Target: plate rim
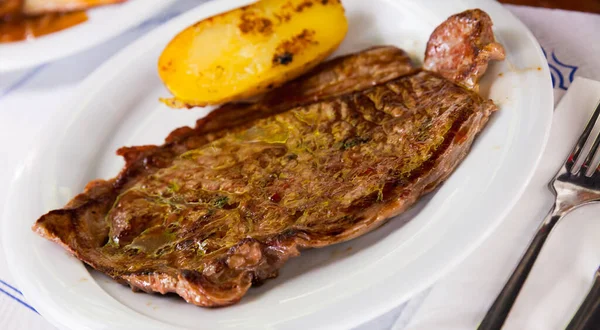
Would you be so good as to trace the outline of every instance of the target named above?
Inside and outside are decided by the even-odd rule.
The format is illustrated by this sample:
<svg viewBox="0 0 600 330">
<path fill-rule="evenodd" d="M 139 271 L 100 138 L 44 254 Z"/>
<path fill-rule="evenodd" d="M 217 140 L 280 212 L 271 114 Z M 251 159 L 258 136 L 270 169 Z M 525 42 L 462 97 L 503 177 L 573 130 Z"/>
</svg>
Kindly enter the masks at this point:
<svg viewBox="0 0 600 330">
<path fill-rule="evenodd" d="M 420 286 L 416 286 L 412 291 L 396 299 L 390 299 L 387 304 L 380 304 L 380 309 L 372 308 L 368 310 L 371 312 L 341 320 L 336 326 L 347 327 L 354 327 L 389 311 L 415 294 L 430 286 L 434 282 L 452 270 L 478 247 L 500 224 L 511 210 L 522 195 L 537 169 L 548 140 L 553 116 L 553 92 L 548 68 L 544 66 L 543 71 L 548 72 L 545 85 L 542 89 L 540 100 L 545 105 L 540 107 L 540 111 L 545 111 L 544 134 L 541 138 L 535 161 L 531 163 L 526 175 L 526 179 L 503 210 L 485 230 L 483 234 L 459 255 L 455 256 L 451 261 L 426 280 L 422 281 Z M 111 63 L 137 45 L 146 43 L 145 39 L 151 39 L 154 35 L 160 33 L 155 30 L 140 38 L 109 59 L 80 84 L 76 91 L 72 100 L 68 105 L 81 104 L 87 97 L 77 92 L 85 90 L 89 86 L 96 85 L 94 82 L 104 76 L 102 73 Z M 525 36 L 537 46 L 538 56 L 545 61 L 539 44 L 529 29 L 507 9 L 496 3 L 489 1 L 489 5 L 497 8 L 513 18 L 521 25 L 519 29 L 525 32 Z M 244 5 L 254 0 L 222 0 L 221 3 Z M 10 192 L 7 197 L 7 206 L 13 197 L 13 186 L 19 180 L 16 176 L 10 186 Z M 16 260 L 9 255 L 9 251 L 5 249 L 7 260 L 11 266 L 11 272 L 15 275 L 13 269 Z M 26 295 L 28 291 L 22 280 L 18 276 L 14 276 Z M 194 8 L 191 12 L 199 11 L 199 9 L 212 3 L 208 2 Z M 171 20 L 167 24 L 171 23 L 175 20 L 184 21 L 185 14 Z M 472 4 L 482 4 L 474 0 L 464 0 L 463 3 Z M 7 230 L 3 230 L 3 242 L 7 242 L 8 235 Z M 8 214 L 8 207 L 4 211 L 4 215 Z M 45 315 L 43 310 L 39 311 L 46 317 L 51 315 Z M 5 222 L 2 228 L 9 227 Z"/>
<path fill-rule="evenodd" d="M 59 31 L 50 35 L 39 38 L 44 44 L 36 44 L 36 41 L 24 41 L 13 43 L 0 44 L 0 55 L 3 49 L 10 52 L 7 57 L 0 56 L 0 73 L 9 72 L 28 69 L 36 66 L 45 64 L 80 53 L 95 46 L 103 43 L 129 30 L 149 18 L 153 17 L 166 8 L 174 4 L 178 0 L 142 0 L 146 2 L 138 1 L 138 5 L 134 8 L 141 8 L 140 15 L 133 15 L 135 18 L 118 25 L 105 24 L 105 28 L 109 31 L 91 39 L 83 38 L 77 43 L 61 52 L 43 54 L 44 46 L 48 43 L 48 38 L 52 38 L 54 43 L 59 43 L 67 39 L 74 39 L 75 35 L 63 35 L 64 31 Z M 119 10 L 120 4 L 115 4 L 114 7 L 109 6 L 89 9 L 92 10 Z M 33 57 L 18 56 L 20 52 L 26 52 L 24 51 L 42 53 L 39 56 Z M 76 26 L 80 28 L 85 27 L 89 20 Z M 13 48 L 23 48 L 15 54 Z M 88 16 L 93 19 L 93 12 Z M 83 30 L 81 34 L 86 33 Z"/>
</svg>

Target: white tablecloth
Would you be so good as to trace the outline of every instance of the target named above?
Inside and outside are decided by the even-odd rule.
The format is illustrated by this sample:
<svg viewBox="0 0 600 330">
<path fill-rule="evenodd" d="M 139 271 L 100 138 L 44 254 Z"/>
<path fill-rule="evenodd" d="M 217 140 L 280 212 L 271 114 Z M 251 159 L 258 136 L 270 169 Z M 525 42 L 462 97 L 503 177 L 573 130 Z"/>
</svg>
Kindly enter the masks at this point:
<svg viewBox="0 0 600 330">
<path fill-rule="evenodd" d="M 201 0 L 181 0 L 168 10 L 115 39 L 83 53 L 49 64 L 18 72 L 0 74 L 0 184 L 6 187 L 31 146 L 39 139 L 44 138 L 39 133 L 54 111 L 70 98 L 75 86 L 104 61 L 135 39 L 180 13 L 197 5 Z M 540 218 L 530 217 L 519 226 L 502 225 L 498 232 L 512 230 L 513 246 L 496 259 L 494 254 L 487 256 L 476 253 L 445 278 L 407 303 L 374 320 L 365 323 L 360 329 L 473 329 L 515 262 Z M 528 25 L 539 39 L 549 59 L 555 85 L 555 93 L 557 102 L 576 76 L 600 79 L 600 41 L 598 35 L 600 28 L 600 16 L 588 14 L 521 7 L 507 6 Z M 13 280 L 4 260 L 4 255 L 0 252 L 0 329 L 54 329 L 35 310 L 12 284 Z M 563 311 L 576 305 L 582 294 L 582 290 L 591 279 L 593 269 L 585 270 L 586 278 L 580 279 L 577 295 L 564 304 Z M 486 268 L 490 265 L 500 273 L 490 276 L 490 282 L 482 284 L 472 279 L 482 278 L 476 271 Z M 508 325 L 515 329 L 536 329 L 530 318 L 522 317 Z M 498 244 L 492 240 L 499 235 L 494 234 L 478 252 Z M 538 204 L 541 214 L 548 205 L 549 195 Z M 5 201 L 7 192 L 0 189 L 0 206 Z M 480 285 L 483 291 L 478 295 L 473 283 Z M 546 194 L 541 186 L 536 193 Z M 579 234 L 575 228 L 570 234 Z M 537 310 L 538 316 L 543 316 L 542 311 Z M 525 324 L 529 327 L 519 327 Z"/>
</svg>

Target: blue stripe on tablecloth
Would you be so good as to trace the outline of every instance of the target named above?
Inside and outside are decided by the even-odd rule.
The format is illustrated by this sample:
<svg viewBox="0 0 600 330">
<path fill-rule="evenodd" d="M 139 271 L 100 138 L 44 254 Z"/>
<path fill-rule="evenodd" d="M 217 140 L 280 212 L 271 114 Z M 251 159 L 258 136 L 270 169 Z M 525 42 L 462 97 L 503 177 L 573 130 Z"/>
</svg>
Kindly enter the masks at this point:
<svg viewBox="0 0 600 330">
<path fill-rule="evenodd" d="M 44 68 L 46 67 L 46 64 L 37 67 L 31 70 L 25 74 L 18 80 L 3 91 L 0 91 L 0 99 L 4 98 L 5 97 L 9 94 L 13 92 L 24 85 L 35 76 Z"/>
<path fill-rule="evenodd" d="M 2 293 L 11 298 L 15 301 L 34 312 L 39 314 L 33 307 L 24 301 L 12 294 L 0 287 L 0 293 Z"/>
<path fill-rule="evenodd" d="M 134 30 L 140 30 L 148 27 L 161 25 L 166 22 L 175 17 L 180 15 L 183 11 L 173 11 L 175 12 L 170 12 L 157 16 L 151 18 L 141 23 L 136 27 L 135 26 Z"/>
<path fill-rule="evenodd" d="M 0 279 L 0 284 L 2 284 L 7 287 L 9 288 L 20 295 L 23 295 L 22 292 L 13 286 L 4 281 Z"/>
</svg>

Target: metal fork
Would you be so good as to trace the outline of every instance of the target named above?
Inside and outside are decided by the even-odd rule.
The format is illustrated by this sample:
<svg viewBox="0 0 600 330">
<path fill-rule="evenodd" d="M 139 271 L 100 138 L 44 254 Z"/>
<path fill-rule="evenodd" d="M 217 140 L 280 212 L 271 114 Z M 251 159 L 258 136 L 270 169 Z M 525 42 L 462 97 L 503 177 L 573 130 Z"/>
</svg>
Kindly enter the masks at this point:
<svg viewBox="0 0 600 330">
<path fill-rule="evenodd" d="M 595 272 L 594 283 L 592 286 L 583 302 L 565 330 L 591 330 L 596 329 L 600 323 L 600 268 Z"/>
<path fill-rule="evenodd" d="M 555 196 L 555 203 L 542 223 L 513 273 L 479 325 L 478 330 L 499 330 L 504 323 L 549 234 L 561 218 L 574 209 L 587 204 L 600 201 L 600 172 L 597 164 L 593 166 L 594 157 L 600 145 L 600 135 L 595 137 L 593 144 L 589 152 L 582 152 L 600 114 L 600 103 L 596 109 L 574 148 L 567 159 L 553 179 L 549 182 L 549 188 Z M 579 160 L 585 158 L 583 165 L 579 167 Z"/>
</svg>

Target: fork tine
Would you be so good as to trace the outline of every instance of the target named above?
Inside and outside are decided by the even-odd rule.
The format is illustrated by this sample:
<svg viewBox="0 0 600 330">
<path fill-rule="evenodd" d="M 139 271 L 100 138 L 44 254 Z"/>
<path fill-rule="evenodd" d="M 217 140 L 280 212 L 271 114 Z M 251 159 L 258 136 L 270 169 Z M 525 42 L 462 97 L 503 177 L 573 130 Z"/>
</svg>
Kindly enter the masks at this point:
<svg viewBox="0 0 600 330">
<path fill-rule="evenodd" d="M 585 175 L 585 176 L 590 177 L 595 173 L 598 167 L 597 161 L 595 161 L 595 156 L 597 152 L 600 145 L 600 132 L 596 137 L 595 141 L 590 150 L 588 155 L 585 160 L 582 166 L 582 169 L 586 168 Z M 599 107 L 600 109 L 600 104 Z"/>
<path fill-rule="evenodd" d="M 580 155 L 584 146 L 590 135 L 595 125 L 597 120 L 600 115 L 600 102 L 596 108 L 586 127 L 582 133 L 577 143 L 571 153 L 565 165 L 568 171 L 576 175 L 578 171 L 573 172 L 572 169 Z"/>
</svg>

